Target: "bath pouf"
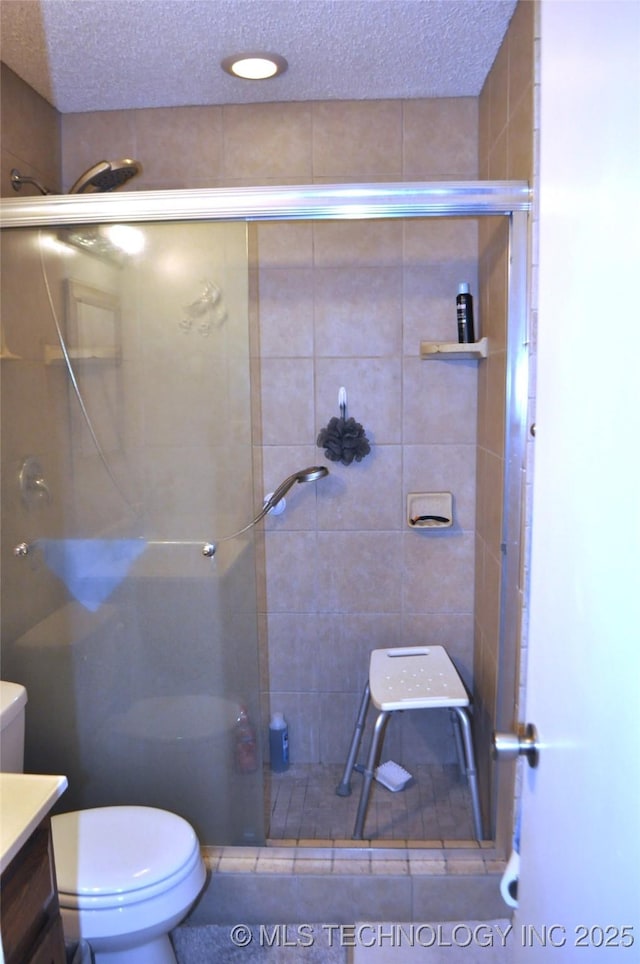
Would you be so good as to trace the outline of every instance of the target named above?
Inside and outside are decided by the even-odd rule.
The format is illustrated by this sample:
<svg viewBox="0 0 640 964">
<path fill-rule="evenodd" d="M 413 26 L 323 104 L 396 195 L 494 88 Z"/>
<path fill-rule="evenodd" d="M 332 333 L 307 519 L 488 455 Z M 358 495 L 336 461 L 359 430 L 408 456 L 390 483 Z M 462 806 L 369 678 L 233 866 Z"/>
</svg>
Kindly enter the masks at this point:
<svg viewBox="0 0 640 964">
<path fill-rule="evenodd" d="M 317 438 L 317 446 L 323 448 L 326 459 L 349 466 L 353 461 L 360 462 L 371 450 L 370 445 L 365 433 L 363 426 L 351 417 L 347 418 L 341 417 L 331 417 L 327 426 L 320 431 Z"/>
</svg>

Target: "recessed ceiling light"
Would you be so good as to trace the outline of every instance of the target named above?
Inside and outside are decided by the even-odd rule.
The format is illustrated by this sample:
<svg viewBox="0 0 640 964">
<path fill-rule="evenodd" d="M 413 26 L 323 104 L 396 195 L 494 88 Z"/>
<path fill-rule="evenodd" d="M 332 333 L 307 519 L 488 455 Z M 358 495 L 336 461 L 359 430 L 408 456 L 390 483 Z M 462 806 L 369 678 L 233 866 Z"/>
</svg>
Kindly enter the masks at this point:
<svg viewBox="0 0 640 964">
<path fill-rule="evenodd" d="M 232 75 L 243 79 L 256 80 L 268 79 L 277 76 L 286 70 L 288 65 L 285 58 L 277 54 L 261 52 L 237 54 L 226 58 L 220 63 L 224 70 Z"/>
</svg>

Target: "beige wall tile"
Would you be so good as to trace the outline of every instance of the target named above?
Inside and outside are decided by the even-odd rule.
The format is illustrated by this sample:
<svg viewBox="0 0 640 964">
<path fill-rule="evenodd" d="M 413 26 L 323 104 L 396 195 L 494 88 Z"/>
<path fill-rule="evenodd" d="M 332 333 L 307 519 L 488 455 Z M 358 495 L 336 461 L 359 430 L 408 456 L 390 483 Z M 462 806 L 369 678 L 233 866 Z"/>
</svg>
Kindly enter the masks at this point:
<svg viewBox="0 0 640 964">
<path fill-rule="evenodd" d="M 451 262 L 468 262 L 475 266 L 478 249 L 478 232 L 479 220 L 474 218 L 456 218 L 448 219 L 427 218 L 423 219 L 408 219 L 404 221 L 404 266 L 424 267 L 425 262 L 440 265 L 446 265 Z"/>
<path fill-rule="evenodd" d="M 487 227 L 486 237 L 481 256 L 481 272 L 484 280 L 483 289 L 485 308 L 482 329 L 482 333 L 490 339 L 490 350 L 495 351 L 504 350 L 506 346 L 508 275 L 508 226 L 505 220 L 491 218 Z"/>
<path fill-rule="evenodd" d="M 499 557 L 502 534 L 502 508 L 504 464 L 500 457 L 481 447 L 478 451 L 478 513 L 477 518 L 478 534 L 485 543 L 488 551 Z"/>
<path fill-rule="evenodd" d="M 508 178 L 516 180 L 531 180 L 533 172 L 532 168 L 533 146 L 533 88 L 531 84 L 518 101 L 516 106 L 510 117 L 509 127 Z"/>
<path fill-rule="evenodd" d="M 421 340 L 448 341 L 457 341 L 456 297 L 459 283 L 467 281 L 474 296 L 475 314 L 479 314 L 480 300 L 478 294 L 477 271 L 477 259 L 469 256 L 442 263 L 430 263 L 426 261 L 421 265 L 410 265 L 405 268 L 403 279 L 404 320 L 403 327 L 404 355 L 418 355 Z"/>
<path fill-rule="evenodd" d="M 315 613 L 318 608 L 318 570 L 319 566 L 318 537 L 314 531 L 284 532 L 267 532 L 266 537 L 267 594 L 267 605 L 269 614 L 284 612 L 297 613 Z"/>
<path fill-rule="evenodd" d="M 340 357 L 385 356 L 399 353 L 401 342 L 402 293 L 402 270 L 396 267 L 317 268 L 315 278 L 315 323 L 316 357 L 336 356 Z"/>
<path fill-rule="evenodd" d="M 311 108 L 306 103 L 224 106 L 223 111 L 224 139 L 223 173 L 226 178 L 251 180 L 255 183 L 265 183 L 265 179 L 300 178 L 311 179 Z"/>
<path fill-rule="evenodd" d="M 67 191 L 83 173 L 100 161 L 107 161 L 127 158 L 140 159 L 144 166 L 145 158 L 138 158 L 138 149 L 136 129 L 136 111 L 105 111 L 103 112 L 67 114 L 61 115 L 63 149 L 62 164 L 63 189 Z M 120 190 L 140 188 L 141 182 L 133 179 Z"/>
<path fill-rule="evenodd" d="M 318 533 L 318 603 L 320 611 L 337 613 L 368 612 L 373 608 L 382 613 L 400 612 L 402 569 L 400 533 L 394 532 L 332 531 Z"/>
<path fill-rule="evenodd" d="M 508 34 L 496 57 L 492 69 L 488 89 L 490 97 L 489 110 L 490 138 L 493 145 L 507 125 L 509 113 L 509 41 Z"/>
<path fill-rule="evenodd" d="M 534 71 L 534 35 L 535 3 L 531 0 L 520 0 L 513 15 L 508 33 L 509 73 L 508 81 L 509 113 L 510 120 L 520 101 L 525 94 L 529 95 L 530 89 L 533 83 Z"/>
<path fill-rule="evenodd" d="M 504 452 L 504 424 L 506 401 L 506 354 L 503 350 L 494 353 L 490 351 L 489 357 L 485 360 L 486 370 L 485 422 L 484 439 L 487 448 L 495 454 L 502 457 Z"/>
<path fill-rule="evenodd" d="M 170 186 L 176 188 L 214 187 L 222 174 L 222 108 L 205 106 L 135 110 L 134 116 L 138 158 L 144 167 L 139 181 L 135 182 L 136 189 L 157 189 Z"/>
<path fill-rule="evenodd" d="M 403 152 L 403 175 L 405 179 L 418 178 L 436 178 L 451 179 L 476 177 L 478 168 L 478 107 L 476 98 L 441 98 L 443 99 L 404 101 Z"/>
<path fill-rule="evenodd" d="M 445 443 L 474 443 L 476 435 L 477 392 L 476 381 L 476 362 L 424 360 L 406 358 L 404 362 L 403 425 L 403 440 L 405 444 Z"/>
<path fill-rule="evenodd" d="M 261 268 L 275 267 L 273 268 L 301 267 L 310 266 L 313 261 L 313 226 L 311 222 L 260 222 L 256 224 L 257 238 L 257 258 Z"/>
<path fill-rule="evenodd" d="M 313 363 L 311 359 L 298 358 L 294 359 L 285 359 L 263 358 L 261 368 L 262 390 L 263 445 L 300 444 L 308 444 L 315 436 L 313 405 Z"/>
<path fill-rule="evenodd" d="M 478 176 L 482 179 L 488 179 L 488 159 L 492 141 L 491 136 L 491 119 L 490 100 L 491 96 L 490 89 L 493 74 L 490 72 L 481 92 L 478 103 L 479 111 L 478 153 L 479 163 Z"/>
<path fill-rule="evenodd" d="M 315 530 L 318 526 L 318 506 L 330 498 L 329 481 L 326 477 L 313 482 L 296 484 L 285 497 L 286 505 L 285 511 L 277 515 L 270 513 L 265 519 L 264 524 L 266 531 L 301 530 Z M 292 474 L 306 467 L 323 463 L 318 450 L 311 445 L 281 445 L 277 444 L 263 447 L 263 469 L 264 485 L 257 500 L 257 506 L 261 503 L 262 496 L 274 491 L 278 485 Z"/>
<path fill-rule="evenodd" d="M 283 612 L 268 614 L 269 638 L 271 642 L 269 649 L 269 677 L 271 689 L 276 692 L 300 692 L 311 693 L 319 690 L 319 660 L 315 658 L 315 653 L 324 653 L 329 642 L 330 632 L 326 620 L 316 614 Z M 315 651 L 310 659 L 309 639 L 313 639 Z"/>
<path fill-rule="evenodd" d="M 34 186 L 24 185 L 19 193 L 14 192 L 10 178 L 11 169 L 15 167 L 24 175 L 35 177 L 52 191 L 60 190 L 61 144 L 60 115 L 56 110 L 3 63 L 0 63 L 0 83 L 2 135 L 0 139 L 2 155 L 0 194 L 4 197 L 30 197 L 39 193 Z"/>
<path fill-rule="evenodd" d="M 474 646 L 473 631 L 474 613 L 437 613 L 404 613 L 402 623 L 402 638 L 399 645 L 441 645 L 445 646 L 467 686 L 472 690 L 473 684 L 473 652 Z"/>
<path fill-rule="evenodd" d="M 403 261 L 402 241 L 403 237 L 403 223 L 398 220 L 374 220 L 364 224 L 360 221 L 323 221 L 313 224 L 314 264 L 318 267 L 401 265 Z"/>
<path fill-rule="evenodd" d="M 507 131 L 504 128 L 493 143 L 489 154 L 488 167 L 488 177 L 492 180 L 501 180 L 508 179 L 508 152 L 509 144 Z"/>
<path fill-rule="evenodd" d="M 375 101 L 371 102 L 319 102 L 313 104 L 313 178 L 350 178 L 365 180 L 371 176 L 397 178 L 402 175 L 401 129 L 402 125 L 402 103 L 398 101 Z"/>
<path fill-rule="evenodd" d="M 331 477 L 326 488 L 327 496 L 319 506 L 318 523 L 319 529 L 346 532 L 351 530 L 362 531 L 398 530 L 402 523 L 401 501 L 402 451 L 400 445 L 374 445 L 370 454 L 361 462 L 345 466 L 338 462 L 330 464 Z"/>
<path fill-rule="evenodd" d="M 312 357 L 314 350 L 314 312 L 313 289 L 314 274 L 311 268 L 286 267 L 282 268 L 265 268 L 260 270 L 259 291 L 260 337 L 262 357 Z"/>
<path fill-rule="evenodd" d="M 404 609 L 411 612 L 471 613 L 473 609 L 474 585 L 474 534 L 453 530 L 443 532 L 407 531 L 403 537 L 403 556 L 404 576 L 402 589 Z"/>
<path fill-rule="evenodd" d="M 451 492 L 453 496 L 454 525 L 456 529 L 474 531 L 476 511 L 475 500 L 475 488 L 476 445 L 464 444 L 404 445 L 403 450 L 403 491 L 406 503 L 406 494 L 410 492 Z M 406 504 L 403 507 L 403 525 L 406 525 Z"/>
<path fill-rule="evenodd" d="M 358 700 L 367 679 L 370 655 L 372 650 L 396 645 L 399 636 L 398 615 L 378 612 L 371 605 L 371 611 L 351 613 L 347 619 L 341 614 L 324 613 L 320 618 L 329 631 L 321 637 L 324 646 L 315 649 L 313 657 L 318 663 L 318 682 L 320 690 L 327 693 L 350 693 L 353 698 L 348 707 L 349 722 L 344 732 L 349 736 L 356 716 Z"/>
<path fill-rule="evenodd" d="M 363 426 L 368 439 L 373 446 L 401 442 L 401 397 L 402 389 L 400 357 L 392 357 L 328 358 L 317 357 L 315 364 L 316 402 L 316 431 L 326 426 L 330 418 L 340 415 L 338 404 L 339 388 L 344 387 L 347 393 L 347 417 L 352 417 Z"/>
</svg>

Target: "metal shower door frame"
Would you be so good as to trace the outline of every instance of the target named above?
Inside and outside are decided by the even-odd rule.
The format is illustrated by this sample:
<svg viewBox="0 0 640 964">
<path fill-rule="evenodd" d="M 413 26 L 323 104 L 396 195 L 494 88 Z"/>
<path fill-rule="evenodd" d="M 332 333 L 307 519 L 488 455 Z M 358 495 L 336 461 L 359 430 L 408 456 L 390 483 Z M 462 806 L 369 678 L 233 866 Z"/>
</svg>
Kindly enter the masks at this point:
<svg viewBox="0 0 640 964">
<path fill-rule="evenodd" d="M 5 227 L 107 223 L 125 220 L 130 221 L 212 220 L 233 221 L 352 219 L 502 215 L 508 216 L 531 209 L 531 191 L 526 181 L 434 181 L 397 183 L 224 188 L 194 190 L 123 192 L 118 194 L 60 195 L 22 199 L 3 199 L 0 203 L 0 226 Z"/>
</svg>

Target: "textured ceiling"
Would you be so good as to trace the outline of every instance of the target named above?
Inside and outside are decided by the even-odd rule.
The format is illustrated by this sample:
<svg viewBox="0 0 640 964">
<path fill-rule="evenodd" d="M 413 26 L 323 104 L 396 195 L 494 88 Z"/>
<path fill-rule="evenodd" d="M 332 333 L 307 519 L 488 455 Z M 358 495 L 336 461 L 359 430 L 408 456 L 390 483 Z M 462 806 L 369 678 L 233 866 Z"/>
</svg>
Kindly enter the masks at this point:
<svg viewBox="0 0 640 964">
<path fill-rule="evenodd" d="M 133 108 L 280 101 L 477 96 L 498 50 L 517 0 L 0 0 L 2 60 L 63 113 Z M 278 52 L 288 60 L 289 68 L 281 77 L 259 83 L 232 78 L 220 70 L 221 59 L 240 50 Z"/>
</svg>

